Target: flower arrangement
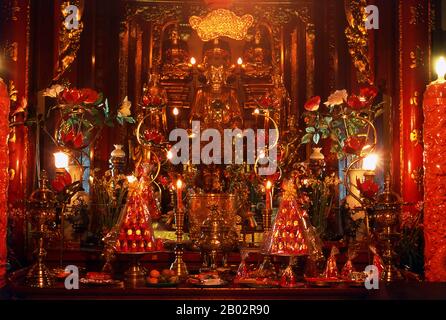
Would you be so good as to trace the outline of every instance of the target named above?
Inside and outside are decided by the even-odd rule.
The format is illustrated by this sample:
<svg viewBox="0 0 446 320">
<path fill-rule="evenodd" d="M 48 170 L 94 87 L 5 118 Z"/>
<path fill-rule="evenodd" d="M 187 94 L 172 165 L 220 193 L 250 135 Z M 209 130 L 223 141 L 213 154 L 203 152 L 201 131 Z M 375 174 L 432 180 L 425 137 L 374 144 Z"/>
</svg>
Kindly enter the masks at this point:
<svg viewBox="0 0 446 320">
<path fill-rule="evenodd" d="M 365 85 L 360 88 L 359 94 L 351 94 L 350 96 L 346 90 L 338 90 L 331 94 L 323 105 L 326 106 L 321 113 L 321 98 L 318 96 L 313 97 L 306 102 L 303 116 L 306 127 L 305 134 L 301 140 L 301 144 L 306 144 L 310 143 L 319 144 L 320 140 L 329 138 L 334 142 L 332 146 L 331 152 L 335 153 L 340 160 L 349 155 L 358 156 L 370 146 L 369 140 L 370 128 L 370 123 L 378 116 L 382 113 L 382 103 L 376 104 L 378 89 L 370 85 Z"/>
<path fill-rule="evenodd" d="M 80 150 L 88 146 L 104 124 L 111 127 L 115 124 L 111 115 L 107 99 L 104 100 L 103 94 L 96 91 L 90 88 L 71 88 L 67 85 L 55 84 L 44 91 L 43 95 L 54 99 L 58 102 L 48 111 L 60 110 L 60 122 L 57 127 L 56 132 L 56 139 L 57 144 L 72 150 Z M 132 104 L 126 97 L 122 103 L 116 116 L 116 120 L 122 125 L 126 122 L 131 123 L 135 122 L 131 115 L 130 109 Z"/>
<path fill-rule="evenodd" d="M 148 108 L 161 108 L 167 105 L 167 97 L 158 93 L 159 92 L 149 92 L 152 90 L 148 90 L 144 95 L 142 99 L 142 103 L 143 107 Z"/>
</svg>

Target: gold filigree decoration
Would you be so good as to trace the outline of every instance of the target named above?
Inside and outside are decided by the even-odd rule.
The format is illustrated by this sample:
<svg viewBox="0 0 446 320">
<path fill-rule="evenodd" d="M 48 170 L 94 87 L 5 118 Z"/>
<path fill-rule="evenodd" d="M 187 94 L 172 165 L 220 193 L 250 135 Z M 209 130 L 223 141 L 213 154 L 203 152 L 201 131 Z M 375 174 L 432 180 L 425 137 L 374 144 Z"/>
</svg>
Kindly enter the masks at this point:
<svg viewBox="0 0 446 320">
<path fill-rule="evenodd" d="M 417 46 L 415 50 L 410 52 L 410 56 L 411 60 L 410 68 L 413 69 L 417 68 L 419 66 L 424 66 L 424 51 L 419 47 L 421 46 Z"/>
<path fill-rule="evenodd" d="M 8 40 L 6 40 L 3 46 L 0 47 L 0 49 L 1 55 L 12 60 L 12 61 L 17 62 L 18 58 L 18 43 L 16 42 L 12 42 L 12 43 Z"/>
<path fill-rule="evenodd" d="M 60 23 L 58 57 L 58 63 L 55 77 L 53 78 L 53 82 L 58 81 L 60 78 L 73 63 L 76 58 L 80 45 L 80 39 L 83 29 L 82 15 L 83 11 L 83 0 L 77 0 L 73 1 L 67 1 L 63 2 L 60 8 L 62 15 L 62 20 Z M 78 25 L 77 28 L 68 28 L 66 20 L 68 19 L 71 12 L 66 9 L 71 5 L 75 5 L 78 9 L 77 16 Z"/>
<path fill-rule="evenodd" d="M 212 11 L 203 18 L 196 16 L 190 16 L 189 22 L 192 28 L 197 31 L 198 35 L 203 41 L 207 41 L 224 36 L 237 40 L 242 40 L 246 37 L 248 30 L 254 22 L 254 16 L 247 14 L 240 17 L 230 10 L 224 9 L 218 9 L 213 11 Z"/>
<path fill-rule="evenodd" d="M 423 14 L 424 10 L 424 5 L 421 3 L 417 3 L 419 4 L 410 7 L 410 15 L 409 24 L 414 25 L 416 25 L 421 24 L 425 22 L 425 18 Z"/>
<path fill-rule="evenodd" d="M 365 0 L 345 0 L 345 9 L 348 25 L 345 31 L 346 36 L 350 53 L 353 59 L 353 63 L 357 70 L 357 75 L 359 83 L 371 83 L 373 82 L 368 53 L 368 34 L 365 22 L 367 18 L 367 14 L 365 10 L 367 3 Z"/>
<path fill-rule="evenodd" d="M 418 91 L 415 91 L 411 97 L 410 100 L 410 105 L 416 107 L 420 106 L 419 105 L 419 95 Z"/>
</svg>

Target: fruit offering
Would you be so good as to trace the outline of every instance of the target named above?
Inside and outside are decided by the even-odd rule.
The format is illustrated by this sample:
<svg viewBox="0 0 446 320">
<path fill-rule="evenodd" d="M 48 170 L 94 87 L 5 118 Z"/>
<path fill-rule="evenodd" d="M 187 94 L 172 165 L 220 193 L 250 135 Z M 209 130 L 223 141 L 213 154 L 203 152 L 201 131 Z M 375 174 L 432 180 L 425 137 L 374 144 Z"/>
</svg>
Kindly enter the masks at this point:
<svg viewBox="0 0 446 320">
<path fill-rule="evenodd" d="M 149 285 L 166 284 L 176 284 L 179 282 L 179 278 L 176 274 L 174 270 L 164 269 L 161 272 L 156 269 L 152 269 L 154 270 L 151 270 L 148 277 L 147 278 L 147 282 Z"/>
</svg>

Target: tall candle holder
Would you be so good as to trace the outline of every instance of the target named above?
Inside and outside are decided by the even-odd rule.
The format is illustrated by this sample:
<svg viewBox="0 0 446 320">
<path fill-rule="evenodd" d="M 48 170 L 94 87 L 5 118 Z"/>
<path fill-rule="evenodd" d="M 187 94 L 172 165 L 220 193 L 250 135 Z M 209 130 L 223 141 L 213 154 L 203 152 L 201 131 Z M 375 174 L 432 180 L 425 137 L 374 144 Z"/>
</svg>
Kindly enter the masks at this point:
<svg viewBox="0 0 446 320">
<path fill-rule="evenodd" d="M 186 264 L 183 259 L 184 250 L 183 243 L 183 231 L 185 211 L 184 211 L 183 207 L 177 207 L 175 210 L 176 240 L 175 253 L 175 259 L 170 268 L 170 270 L 174 270 L 179 277 L 186 276 L 188 275 L 188 272 Z"/>
<path fill-rule="evenodd" d="M 37 240 L 37 244 L 38 246 L 36 250 L 37 261 L 29 270 L 26 277 L 26 284 L 31 287 L 44 288 L 52 286 L 54 282 L 54 278 L 53 277 L 44 263 L 44 260 L 46 256 L 46 251 L 44 247 L 44 241 L 47 235 L 47 225 L 55 221 L 56 216 L 55 205 L 55 197 L 53 192 L 47 187 L 48 183 L 47 173 L 43 170 L 39 184 L 39 188 L 33 192 L 30 198 L 31 216 L 31 220 L 34 227 L 33 235 Z"/>
</svg>

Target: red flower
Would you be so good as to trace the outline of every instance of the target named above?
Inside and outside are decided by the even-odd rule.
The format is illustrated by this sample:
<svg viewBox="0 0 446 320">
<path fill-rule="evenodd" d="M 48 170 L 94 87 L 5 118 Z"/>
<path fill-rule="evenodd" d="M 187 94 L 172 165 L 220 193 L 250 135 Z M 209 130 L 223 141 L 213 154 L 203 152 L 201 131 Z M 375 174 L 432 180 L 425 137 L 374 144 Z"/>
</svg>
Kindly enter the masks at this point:
<svg viewBox="0 0 446 320">
<path fill-rule="evenodd" d="M 154 130 L 145 130 L 144 133 L 144 137 L 148 142 L 152 142 L 156 144 L 160 144 L 162 142 L 163 138 L 163 137 L 158 131 Z"/>
<path fill-rule="evenodd" d="M 379 189 L 379 185 L 375 183 L 375 182 L 371 180 L 367 180 L 361 183 L 360 179 L 356 178 L 356 180 L 357 186 L 363 196 L 369 199 L 371 199 L 377 194 Z"/>
<path fill-rule="evenodd" d="M 85 89 L 81 89 L 82 98 L 84 103 L 87 104 L 93 104 L 99 99 L 99 95 L 95 90 L 88 88 L 83 88 Z"/>
<path fill-rule="evenodd" d="M 167 187 L 169 184 L 169 179 L 167 177 L 163 176 L 162 175 L 159 179 L 160 184 L 165 187 Z"/>
<path fill-rule="evenodd" d="M 354 154 L 359 155 L 366 143 L 366 137 L 361 137 L 351 136 L 344 141 L 344 144 L 343 151 L 348 154 Z"/>
<path fill-rule="evenodd" d="M 83 96 L 80 90 L 76 89 L 65 89 L 62 93 L 62 97 L 63 101 L 67 104 L 74 105 L 81 104 L 83 101 Z"/>
<path fill-rule="evenodd" d="M 264 96 L 260 101 L 260 105 L 264 108 L 268 108 L 273 105 L 273 100 L 272 98 L 268 96 Z"/>
<path fill-rule="evenodd" d="M 365 99 L 369 101 L 374 99 L 377 95 L 378 94 L 378 90 L 375 86 L 371 85 L 365 85 L 360 87 L 360 96 L 365 98 Z"/>
<path fill-rule="evenodd" d="M 350 108 L 354 110 L 358 110 L 363 109 L 366 105 L 367 100 L 361 100 L 361 98 L 356 95 L 352 94 L 348 99 L 347 103 Z M 364 99 L 363 97 L 362 99 Z"/>
<path fill-rule="evenodd" d="M 56 192 L 60 192 L 64 190 L 66 187 L 72 183 L 72 179 L 70 174 L 65 170 L 66 171 L 62 174 L 58 174 L 51 184 L 53 188 Z"/>
<path fill-rule="evenodd" d="M 78 149 L 82 148 L 83 144 L 83 135 L 82 133 L 78 133 L 74 139 L 73 142 L 73 146 Z"/>
<path fill-rule="evenodd" d="M 318 96 L 316 96 L 310 99 L 305 103 L 304 108 L 308 111 L 317 111 L 321 102 L 321 98 Z"/>
<path fill-rule="evenodd" d="M 61 139 L 65 146 L 66 145 L 72 145 L 74 148 L 79 149 L 83 147 L 84 143 L 84 137 L 82 133 L 80 132 L 76 134 L 75 130 L 71 129 L 68 133 L 61 132 Z"/>
</svg>

